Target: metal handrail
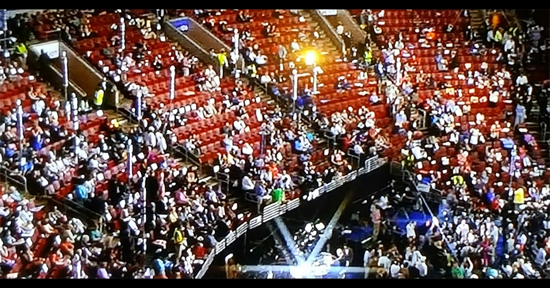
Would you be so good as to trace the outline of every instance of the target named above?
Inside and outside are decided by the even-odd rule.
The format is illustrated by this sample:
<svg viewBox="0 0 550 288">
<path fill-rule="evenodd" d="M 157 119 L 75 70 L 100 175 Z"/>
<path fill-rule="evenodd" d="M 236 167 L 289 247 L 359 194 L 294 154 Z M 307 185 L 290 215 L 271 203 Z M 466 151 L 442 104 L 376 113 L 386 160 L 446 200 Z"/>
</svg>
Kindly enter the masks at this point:
<svg viewBox="0 0 550 288">
<path fill-rule="evenodd" d="M 5 166 L 1 166 L 3 167 L 0 167 L 1 175 L 3 176 L 4 182 L 13 184 L 17 186 L 19 187 L 17 188 L 23 188 L 23 192 L 27 194 L 29 193 L 27 184 L 27 180 L 25 176 L 24 175 L 11 173 L 10 168 Z M 15 179 L 17 178 L 21 179 L 19 180 Z"/>
<path fill-rule="evenodd" d="M 89 209 L 78 203 L 67 198 L 65 198 L 61 201 L 53 197 L 48 197 L 48 201 L 52 202 L 66 211 L 69 210 L 83 218 L 94 221 L 97 220 L 99 225 L 98 224 L 101 233 L 104 230 L 106 223 L 104 216 Z M 70 202 L 73 207 L 62 202 L 63 201 Z M 95 218 L 90 217 L 89 215 L 93 215 Z M 90 214 L 88 215 L 86 213 Z"/>
<path fill-rule="evenodd" d="M 422 117 L 421 124 L 419 128 L 422 129 L 428 128 L 427 127 L 427 118 L 426 120 L 427 113 L 424 109 L 418 108 L 416 109 L 421 116 Z"/>
<path fill-rule="evenodd" d="M 329 33 L 326 34 L 327 36 L 335 46 L 338 44 L 343 57 L 347 56 L 346 55 L 346 46 L 344 41 L 343 40 L 337 33 L 333 26 L 329 23 L 325 16 L 318 10 L 320 9 L 313 9 L 315 10 L 310 10 L 313 20 L 317 22 L 324 31 Z"/>
</svg>

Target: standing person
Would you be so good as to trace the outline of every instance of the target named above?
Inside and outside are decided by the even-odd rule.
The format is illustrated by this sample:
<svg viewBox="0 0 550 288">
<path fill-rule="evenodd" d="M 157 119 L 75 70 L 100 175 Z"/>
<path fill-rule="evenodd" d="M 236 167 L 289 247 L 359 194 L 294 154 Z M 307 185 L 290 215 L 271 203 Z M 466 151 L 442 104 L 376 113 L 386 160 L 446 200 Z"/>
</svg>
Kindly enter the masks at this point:
<svg viewBox="0 0 550 288">
<path fill-rule="evenodd" d="M 413 243 L 416 238 L 416 222 L 410 221 L 406 226 L 406 234 L 407 238 L 409 241 L 409 243 Z"/>
<path fill-rule="evenodd" d="M 94 93 L 93 105 L 95 110 L 101 110 L 103 106 L 105 93 L 106 93 L 107 85 L 105 77 L 98 85 Z"/>
<path fill-rule="evenodd" d="M 226 278 L 229 279 L 237 279 L 239 275 L 239 267 L 236 263 L 232 255 L 231 255 L 227 257 L 226 262 L 225 268 L 226 274 Z"/>
<path fill-rule="evenodd" d="M 522 102 L 518 102 L 515 109 L 515 118 L 514 127 L 516 127 L 520 124 L 524 123 L 526 119 L 526 109 L 523 103 Z"/>
<path fill-rule="evenodd" d="M 185 231 L 185 226 L 181 225 L 175 229 L 173 235 L 172 240 L 174 244 L 175 248 L 175 254 L 176 260 L 175 258 L 175 262 L 177 265 L 180 261 L 181 256 L 182 256 L 186 246 L 186 243 L 183 231 Z"/>
<path fill-rule="evenodd" d="M 286 48 L 281 44 L 279 44 L 278 47 L 277 53 L 279 66 L 279 70 L 282 71 L 284 67 L 284 62 L 286 59 L 288 53 Z"/>
<path fill-rule="evenodd" d="M 28 51 L 26 46 L 23 42 L 19 41 L 18 41 L 15 46 L 15 55 L 20 65 L 19 66 L 24 69 L 26 69 L 27 65 L 26 66 Z"/>
<path fill-rule="evenodd" d="M 371 217 L 373 224 L 373 240 L 376 240 L 380 231 L 380 227 L 382 219 L 381 213 L 379 208 L 377 205 L 373 204 L 371 207 Z"/>
<path fill-rule="evenodd" d="M 364 263 L 364 277 L 366 280 L 369 276 L 370 272 L 370 264 L 373 257 L 375 253 L 374 249 L 368 250 L 367 248 L 364 253 L 363 261 Z"/>
<path fill-rule="evenodd" d="M 223 48 L 222 48 L 219 53 L 216 54 L 216 57 L 218 61 L 219 67 L 219 75 L 220 79 L 223 78 L 224 74 L 224 70 L 228 68 L 229 66 L 226 50 Z"/>
</svg>

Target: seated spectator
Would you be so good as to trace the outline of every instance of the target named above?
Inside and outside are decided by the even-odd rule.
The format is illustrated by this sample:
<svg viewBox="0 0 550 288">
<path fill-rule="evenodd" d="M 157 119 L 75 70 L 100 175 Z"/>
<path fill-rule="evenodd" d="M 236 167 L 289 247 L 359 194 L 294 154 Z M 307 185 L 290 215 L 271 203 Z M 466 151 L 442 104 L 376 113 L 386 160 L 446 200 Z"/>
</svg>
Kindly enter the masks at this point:
<svg viewBox="0 0 550 288">
<path fill-rule="evenodd" d="M 245 132 L 247 128 L 247 124 L 240 118 L 242 117 L 237 117 L 235 121 L 233 123 L 233 127 L 236 133 L 241 134 Z"/>
<path fill-rule="evenodd" d="M 243 10 L 239 10 L 239 11 L 236 17 L 236 21 L 240 23 L 245 23 L 253 21 L 252 17 L 249 15 Z"/>
</svg>

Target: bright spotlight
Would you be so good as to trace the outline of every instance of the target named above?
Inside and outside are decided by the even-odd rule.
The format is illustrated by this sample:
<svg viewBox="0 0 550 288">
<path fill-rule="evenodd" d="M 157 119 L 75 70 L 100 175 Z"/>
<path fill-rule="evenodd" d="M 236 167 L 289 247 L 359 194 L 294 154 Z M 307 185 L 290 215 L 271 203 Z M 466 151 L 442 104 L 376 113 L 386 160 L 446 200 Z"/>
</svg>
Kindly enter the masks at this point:
<svg viewBox="0 0 550 288">
<path fill-rule="evenodd" d="M 314 51 L 307 51 L 305 55 L 305 61 L 306 65 L 315 65 L 316 63 L 317 57 L 317 53 Z"/>
<path fill-rule="evenodd" d="M 292 277 L 296 279 L 301 279 L 307 277 L 307 276 L 311 271 L 311 267 L 307 265 L 302 265 L 298 266 L 294 266 L 290 267 L 289 271 Z"/>
</svg>

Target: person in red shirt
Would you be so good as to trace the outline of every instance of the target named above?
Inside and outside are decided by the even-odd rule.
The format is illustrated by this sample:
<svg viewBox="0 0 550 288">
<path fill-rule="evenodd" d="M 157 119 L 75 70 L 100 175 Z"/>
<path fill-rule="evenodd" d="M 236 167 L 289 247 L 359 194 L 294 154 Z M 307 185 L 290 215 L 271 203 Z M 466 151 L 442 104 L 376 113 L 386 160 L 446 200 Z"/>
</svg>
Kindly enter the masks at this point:
<svg viewBox="0 0 550 288">
<path fill-rule="evenodd" d="M 199 241 L 193 248 L 193 254 L 194 254 L 196 259 L 204 259 L 206 255 L 206 248 L 205 248 L 203 243 Z"/>
</svg>

